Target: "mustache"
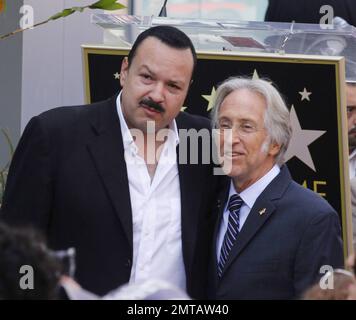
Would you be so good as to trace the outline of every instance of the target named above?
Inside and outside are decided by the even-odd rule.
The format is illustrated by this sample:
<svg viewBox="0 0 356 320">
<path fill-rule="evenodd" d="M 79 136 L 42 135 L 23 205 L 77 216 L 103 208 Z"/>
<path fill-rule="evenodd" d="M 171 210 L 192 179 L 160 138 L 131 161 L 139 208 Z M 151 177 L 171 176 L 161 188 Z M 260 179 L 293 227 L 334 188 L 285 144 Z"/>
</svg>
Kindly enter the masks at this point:
<svg viewBox="0 0 356 320">
<path fill-rule="evenodd" d="M 165 109 L 160 105 L 162 104 L 157 103 L 151 99 L 145 98 L 140 101 L 140 107 L 143 104 L 148 106 L 148 107 L 152 108 L 161 113 L 164 113 L 165 111 Z"/>
</svg>

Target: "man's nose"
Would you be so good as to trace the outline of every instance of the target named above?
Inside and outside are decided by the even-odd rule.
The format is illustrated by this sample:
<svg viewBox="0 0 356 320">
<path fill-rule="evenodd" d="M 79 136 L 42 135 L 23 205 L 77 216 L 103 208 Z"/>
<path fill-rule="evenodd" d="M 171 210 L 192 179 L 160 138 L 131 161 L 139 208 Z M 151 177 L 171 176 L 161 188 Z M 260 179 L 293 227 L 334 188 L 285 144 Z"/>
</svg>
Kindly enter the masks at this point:
<svg viewBox="0 0 356 320">
<path fill-rule="evenodd" d="M 163 101 L 164 99 L 164 84 L 160 82 L 156 82 L 153 87 L 149 94 L 151 99 L 156 102 L 159 103 Z"/>
<path fill-rule="evenodd" d="M 237 143 L 241 142 L 241 137 L 245 135 L 243 133 L 240 126 L 236 124 L 232 127 L 232 141 L 233 143 Z"/>
<path fill-rule="evenodd" d="M 229 144 L 227 145 L 231 145 L 231 146 L 237 143 L 239 143 L 241 142 L 241 138 L 239 132 L 236 128 L 231 128 L 233 129 L 224 130 L 224 140 Z"/>
</svg>

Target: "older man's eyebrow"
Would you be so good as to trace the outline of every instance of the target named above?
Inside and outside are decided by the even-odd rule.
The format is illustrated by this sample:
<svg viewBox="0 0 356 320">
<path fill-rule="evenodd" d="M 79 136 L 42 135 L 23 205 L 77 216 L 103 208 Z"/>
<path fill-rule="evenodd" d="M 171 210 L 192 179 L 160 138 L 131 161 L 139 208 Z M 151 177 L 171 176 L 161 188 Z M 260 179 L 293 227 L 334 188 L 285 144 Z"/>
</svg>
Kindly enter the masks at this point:
<svg viewBox="0 0 356 320">
<path fill-rule="evenodd" d="M 231 121 L 229 122 L 233 121 L 229 118 L 225 116 L 221 116 L 223 117 L 219 117 L 218 120 L 221 121 Z"/>
</svg>

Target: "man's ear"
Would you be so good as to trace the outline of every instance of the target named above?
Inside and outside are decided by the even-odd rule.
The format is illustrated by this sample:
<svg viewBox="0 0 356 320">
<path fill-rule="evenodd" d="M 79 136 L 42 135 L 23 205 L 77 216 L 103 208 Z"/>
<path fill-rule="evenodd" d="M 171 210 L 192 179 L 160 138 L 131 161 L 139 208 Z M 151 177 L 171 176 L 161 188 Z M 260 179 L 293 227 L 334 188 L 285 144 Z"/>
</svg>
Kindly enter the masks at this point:
<svg viewBox="0 0 356 320">
<path fill-rule="evenodd" d="M 120 83 L 123 88 L 124 85 L 127 77 L 128 69 L 129 71 L 129 66 L 128 57 L 125 57 L 122 62 L 121 66 L 120 77 Z"/>
<path fill-rule="evenodd" d="M 274 142 L 273 142 L 270 144 L 269 151 L 268 153 L 274 157 L 279 153 L 281 146 L 278 144 Z"/>
</svg>

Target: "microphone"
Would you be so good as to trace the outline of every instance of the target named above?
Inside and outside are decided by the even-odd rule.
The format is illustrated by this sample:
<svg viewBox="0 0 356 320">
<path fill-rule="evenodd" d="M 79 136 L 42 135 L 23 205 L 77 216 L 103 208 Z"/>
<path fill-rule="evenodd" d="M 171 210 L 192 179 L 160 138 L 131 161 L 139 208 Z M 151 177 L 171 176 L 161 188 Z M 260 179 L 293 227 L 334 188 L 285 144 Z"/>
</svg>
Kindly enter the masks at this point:
<svg viewBox="0 0 356 320">
<path fill-rule="evenodd" d="M 158 16 L 161 17 L 167 17 L 167 12 L 166 8 L 167 0 L 165 0 L 163 5 Z"/>
</svg>

